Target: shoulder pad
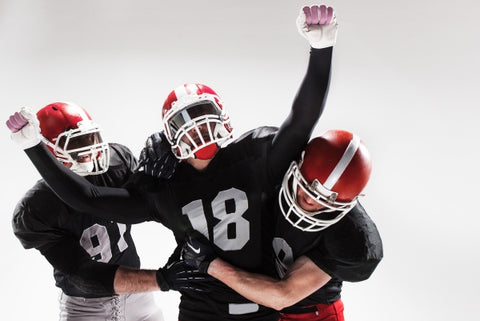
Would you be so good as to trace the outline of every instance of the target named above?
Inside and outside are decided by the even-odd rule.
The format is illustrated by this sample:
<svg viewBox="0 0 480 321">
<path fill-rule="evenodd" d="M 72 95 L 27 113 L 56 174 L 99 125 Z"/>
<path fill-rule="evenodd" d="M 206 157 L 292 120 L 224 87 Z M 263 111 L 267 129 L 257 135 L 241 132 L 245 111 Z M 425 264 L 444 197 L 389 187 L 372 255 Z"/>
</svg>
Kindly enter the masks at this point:
<svg viewBox="0 0 480 321">
<path fill-rule="evenodd" d="M 109 143 L 110 153 L 110 167 L 119 166 L 126 166 L 131 169 L 135 169 L 136 165 L 136 158 L 133 154 L 129 148 L 124 145 L 116 143 Z"/>
</svg>

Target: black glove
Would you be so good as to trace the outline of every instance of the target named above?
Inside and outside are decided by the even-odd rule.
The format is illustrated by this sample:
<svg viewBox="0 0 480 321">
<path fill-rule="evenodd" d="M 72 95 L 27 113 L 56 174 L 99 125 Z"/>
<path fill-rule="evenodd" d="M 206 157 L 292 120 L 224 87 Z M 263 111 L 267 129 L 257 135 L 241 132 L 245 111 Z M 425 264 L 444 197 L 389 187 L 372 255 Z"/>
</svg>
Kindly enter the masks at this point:
<svg viewBox="0 0 480 321">
<path fill-rule="evenodd" d="M 185 244 L 183 245 L 182 254 L 183 259 L 185 263 L 193 267 L 198 269 L 201 273 L 207 273 L 210 264 L 217 256 L 215 252 L 213 247 L 209 241 L 204 235 L 197 231 L 193 231 L 187 235 Z"/>
<path fill-rule="evenodd" d="M 159 178 L 169 179 L 172 176 L 179 162 L 178 158 L 172 152 L 170 143 L 168 141 L 163 131 L 161 131 L 151 135 L 147 139 L 145 145 L 140 154 L 138 168 L 141 172 L 142 168 L 147 175 Z"/>
<path fill-rule="evenodd" d="M 162 291 L 167 291 L 171 290 L 182 291 L 186 290 L 200 292 L 210 292 L 207 282 L 214 280 L 213 277 L 207 275 L 199 272 L 199 270 L 188 265 L 183 261 L 175 261 L 168 264 L 162 268 L 158 269 L 156 273 L 156 279 L 159 286 Z"/>
</svg>

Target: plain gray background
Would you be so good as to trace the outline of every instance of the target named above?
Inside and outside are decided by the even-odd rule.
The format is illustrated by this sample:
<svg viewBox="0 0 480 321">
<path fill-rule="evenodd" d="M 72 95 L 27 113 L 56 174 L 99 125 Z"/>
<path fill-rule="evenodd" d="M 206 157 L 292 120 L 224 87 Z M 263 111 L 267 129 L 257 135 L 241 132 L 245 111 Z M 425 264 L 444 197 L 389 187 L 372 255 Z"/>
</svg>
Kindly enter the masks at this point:
<svg viewBox="0 0 480 321">
<path fill-rule="evenodd" d="M 448 320 L 475 319 L 478 299 L 479 234 L 477 201 L 479 192 L 478 94 L 480 66 L 478 2 L 471 0 L 398 2 L 368 0 L 364 1 L 327 1 L 336 8 L 339 30 L 334 55 L 331 86 L 326 109 L 315 130 L 315 136 L 330 128 L 343 128 L 357 133 L 369 147 L 374 161 L 373 173 L 362 202 L 377 225 L 383 238 L 385 257 L 369 281 L 344 285 L 343 296 L 346 320 Z M 103 128 L 109 140 L 125 144 L 138 154 L 146 137 L 161 127 L 160 112 L 166 94 L 183 82 L 200 82 L 210 85 L 222 96 L 238 136 L 246 130 L 262 125 L 279 126 L 286 115 L 306 68 L 309 45 L 296 31 L 295 20 L 299 10 L 307 1 L 255 1 L 55 0 L 0 0 L 0 117 L 3 121 L 23 105 L 36 110 L 53 101 L 71 101 L 84 106 Z M 26 190 L 40 177 L 27 158 L 10 140 L 8 131 L 3 124 L 1 172 L 2 191 L 0 235 L 2 256 L 0 283 L 3 294 L 0 313 L 5 320 L 54 320 L 58 318 L 57 290 L 54 286 L 51 267 L 36 250 L 25 251 L 12 233 L 10 220 L 14 206 Z M 158 223 L 143 223 L 132 228 L 144 268 L 156 268 L 164 263 L 174 245 L 172 234 Z M 156 293 L 156 299 L 168 320 L 177 320 L 177 293 Z"/>
</svg>

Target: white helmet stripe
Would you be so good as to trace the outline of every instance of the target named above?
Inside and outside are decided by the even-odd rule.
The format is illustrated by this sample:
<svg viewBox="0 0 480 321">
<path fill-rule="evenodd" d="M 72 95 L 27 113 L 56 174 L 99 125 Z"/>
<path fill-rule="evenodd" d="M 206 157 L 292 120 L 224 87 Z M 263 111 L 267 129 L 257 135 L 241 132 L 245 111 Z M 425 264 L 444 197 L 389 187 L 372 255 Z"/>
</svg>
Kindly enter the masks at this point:
<svg viewBox="0 0 480 321">
<path fill-rule="evenodd" d="M 83 120 L 88 120 L 89 118 L 86 113 L 85 111 L 80 108 L 79 107 L 78 111 L 80 115 Z"/>
<path fill-rule="evenodd" d="M 177 100 L 181 97 L 188 95 L 187 90 L 184 85 L 183 86 L 179 86 L 174 90 L 176 98 L 177 98 Z"/>
<path fill-rule="evenodd" d="M 360 138 L 354 134 L 350 142 L 341 158 L 323 185 L 330 190 L 335 185 L 353 158 L 360 144 Z"/>
</svg>

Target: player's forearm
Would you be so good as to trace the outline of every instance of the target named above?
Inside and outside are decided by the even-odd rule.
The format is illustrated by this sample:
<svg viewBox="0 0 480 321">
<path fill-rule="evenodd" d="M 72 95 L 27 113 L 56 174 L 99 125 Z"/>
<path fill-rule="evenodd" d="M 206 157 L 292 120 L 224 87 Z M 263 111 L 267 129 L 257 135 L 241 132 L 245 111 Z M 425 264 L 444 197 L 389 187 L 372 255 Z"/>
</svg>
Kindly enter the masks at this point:
<svg viewBox="0 0 480 321">
<path fill-rule="evenodd" d="M 114 284 L 114 289 L 116 294 L 133 293 L 156 291 L 160 290 L 156 280 L 156 270 L 144 270 L 134 269 L 123 267 L 119 267 L 115 275 Z"/>
<path fill-rule="evenodd" d="M 113 220 L 120 223 L 131 224 L 143 222 L 149 219 L 145 206 L 145 202 L 139 201 L 130 196 L 128 190 L 121 188 L 115 188 L 93 185 L 82 177 L 74 173 L 58 162 L 48 150 L 45 144 L 41 143 L 31 148 L 24 150 L 38 171 L 59 198 L 71 207 L 81 212 L 88 213 L 94 216 L 109 220 Z"/>
<path fill-rule="evenodd" d="M 57 195 L 70 206 L 78 210 L 87 211 L 91 209 L 87 207 L 90 204 L 87 192 L 88 192 L 90 183 L 78 175 L 75 174 L 60 163 L 47 149 L 46 145 L 41 143 L 33 147 L 25 150 L 25 152 L 41 175 Z"/>
<path fill-rule="evenodd" d="M 323 112 L 327 97 L 330 83 L 331 65 L 333 51 L 333 47 L 319 49 L 311 49 L 309 61 L 306 74 L 297 93 L 292 106 L 292 116 L 294 120 L 292 126 L 305 127 L 305 130 L 312 129 L 315 124 Z"/>
<path fill-rule="evenodd" d="M 295 303 L 290 300 L 290 293 L 288 293 L 288 288 L 284 286 L 284 282 L 264 275 L 247 272 L 235 267 L 228 263 L 218 258 L 211 262 L 207 273 L 216 278 L 246 298 L 261 305 L 269 307 L 278 310 Z"/>
<path fill-rule="evenodd" d="M 278 182 L 283 176 L 291 162 L 298 156 L 310 139 L 311 134 L 315 125 L 323 112 L 329 87 L 332 55 L 333 47 L 321 49 L 312 49 L 306 74 L 294 100 L 290 114 L 281 126 L 274 139 L 272 147 L 269 153 L 269 157 L 267 167 L 274 182 Z"/>
</svg>

